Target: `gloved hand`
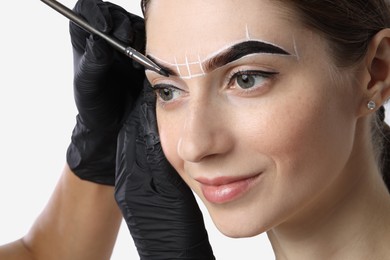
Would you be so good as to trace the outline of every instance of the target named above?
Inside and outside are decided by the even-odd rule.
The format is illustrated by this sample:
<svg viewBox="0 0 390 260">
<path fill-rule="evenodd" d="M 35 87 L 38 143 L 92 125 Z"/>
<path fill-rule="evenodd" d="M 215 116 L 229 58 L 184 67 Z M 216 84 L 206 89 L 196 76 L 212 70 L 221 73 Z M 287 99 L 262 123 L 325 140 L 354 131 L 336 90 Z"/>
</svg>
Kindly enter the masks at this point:
<svg viewBox="0 0 390 260">
<path fill-rule="evenodd" d="M 202 260 L 215 259 L 208 238 L 207 232 L 204 225 L 203 217 L 192 192 L 165 158 L 160 143 L 156 121 L 155 106 L 155 95 L 147 82 L 142 93 L 119 135 L 118 140 L 117 172 L 115 197 L 121 209 L 135 243 L 141 259 L 153 260 L 158 259 L 197 259 Z"/>
<path fill-rule="evenodd" d="M 130 58 L 115 50 L 104 40 L 96 36 L 91 35 L 73 23 L 70 23 L 70 32 L 74 58 L 74 95 L 77 108 L 79 113 L 76 119 L 76 125 L 73 131 L 70 145 L 67 152 L 67 162 L 74 173 L 82 179 L 102 184 L 114 185 L 117 136 L 122 125 L 124 116 L 132 109 L 134 102 L 138 96 L 145 78 L 144 68 L 134 63 Z M 145 40 L 144 19 L 129 13 L 117 5 L 99 0 L 79 0 L 73 9 L 95 28 L 119 40 L 141 52 L 144 52 Z"/>
</svg>

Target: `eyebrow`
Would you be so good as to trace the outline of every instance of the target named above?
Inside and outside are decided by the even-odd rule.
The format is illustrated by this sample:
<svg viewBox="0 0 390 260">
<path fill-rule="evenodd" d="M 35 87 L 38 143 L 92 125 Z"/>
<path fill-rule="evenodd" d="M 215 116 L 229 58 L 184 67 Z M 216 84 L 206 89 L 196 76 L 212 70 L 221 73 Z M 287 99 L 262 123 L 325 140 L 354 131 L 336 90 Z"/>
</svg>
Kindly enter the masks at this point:
<svg viewBox="0 0 390 260">
<path fill-rule="evenodd" d="M 172 69 L 168 67 L 163 65 L 154 58 L 152 56 L 148 55 L 145 56 L 148 58 L 156 64 L 163 70 L 170 75 L 175 76 L 179 76 L 177 72 Z"/>
<path fill-rule="evenodd" d="M 246 41 L 234 45 L 222 52 L 207 60 L 203 63 L 203 67 L 205 72 L 209 72 L 241 58 L 248 55 L 253 54 L 261 53 L 266 54 L 291 55 L 291 54 L 280 47 L 272 44 L 260 41 Z M 149 55 L 146 56 L 153 61 L 170 75 L 179 76 L 177 72 L 172 69 L 160 64 L 157 60 Z"/>
<path fill-rule="evenodd" d="M 227 64 L 239 59 L 243 57 L 248 55 L 258 53 L 271 54 L 288 55 L 292 55 L 288 53 L 288 52 L 277 46 L 272 44 L 259 41 L 247 41 L 236 44 L 219 54 L 209 60 L 206 61 L 204 65 L 205 71 L 212 71 Z"/>
</svg>

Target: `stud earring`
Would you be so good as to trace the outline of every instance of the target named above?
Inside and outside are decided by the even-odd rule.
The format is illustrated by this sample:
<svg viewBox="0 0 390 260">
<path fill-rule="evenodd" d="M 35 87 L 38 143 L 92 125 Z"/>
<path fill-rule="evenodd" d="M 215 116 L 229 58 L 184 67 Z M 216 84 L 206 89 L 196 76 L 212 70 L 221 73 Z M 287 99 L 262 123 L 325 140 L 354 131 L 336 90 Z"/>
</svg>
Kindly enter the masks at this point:
<svg viewBox="0 0 390 260">
<path fill-rule="evenodd" d="M 368 102 L 367 106 L 369 110 L 374 110 L 376 107 L 376 103 L 375 102 L 371 100 L 371 101 Z"/>
</svg>

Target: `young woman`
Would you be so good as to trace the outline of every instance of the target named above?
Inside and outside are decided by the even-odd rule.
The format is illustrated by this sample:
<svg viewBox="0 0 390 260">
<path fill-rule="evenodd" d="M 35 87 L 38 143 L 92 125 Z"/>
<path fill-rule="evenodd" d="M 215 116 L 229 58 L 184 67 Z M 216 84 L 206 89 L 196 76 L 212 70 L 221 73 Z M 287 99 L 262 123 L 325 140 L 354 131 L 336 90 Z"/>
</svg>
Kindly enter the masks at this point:
<svg viewBox="0 0 390 260">
<path fill-rule="evenodd" d="M 99 91 L 113 85 L 124 91 L 130 82 L 136 86 L 143 80 L 130 64 L 112 67 L 110 56 L 118 58 L 99 40 L 71 29 L 75 51 L 76 79 L 75 83 L 76 101 L 80 113 L 68 154 L 68 165 L 50 203 L 26 237 L 0 249 L 0 259 L 109 259 L 121 216 L 112 200 L 113 189 L 105 184 L 115 184 L 116 199 L 127 222 L 142 259 L 214 259 L 199 209 L 179 176 L 200 196 L 220 231 L 230 237 L 249 237 L 267 231 L 277 259 L 390 259 L 390 250 L 387 245 L 390 238 L 390 200 L 386 183 L 388 177 L 386 148 L 388 144 L 383 105 L 390 95 L 390 15 L 387 2 L 376 0 L 353 1 L 211 0 L 152 0 L 144 2 L 147 35 L 146 54 L 170 74 L 167 78 L 150 71 L 145 72 L 153 88 L 146 86 L 141 94 L 132 93 L 131 106 L 126 109 L 117 103 L 121 96 L 103 95 Z M 107 7 L 98 0 L 81 0 L 88 18 L 117 37 L 123 35 L 124 29 L 107 26 L 106 11 L 114 11 L 113 21 L 123 21 L 123 14 L 114 7 Z M 117 136 L 123 116 L 127 118 L 119 135 L 118 150 L 115 154 Z M 160 140 L 165 155 L 178 174 L 166 162 L 161 153 Z M 118 79 L 117 72 L 125 72 L 125 67 L 132 72 L 119 74 L 130 78 Z M 154 103 L 150 91 L 157 93 L 156 111 Z M 123 38 L 129 38 L 140 32 L 136 30 Z M 113 164 L 116 168 L 116 176 L 112 176 Z M 158 130 L 154 123 L 157 111 Z M 115 97 L 108 101 L 102 97 Z M 100 149 L 88 149 L 92 145 Z"/>
<path fill-rule="evenodd" d="M 385 182 L 389 177 L 387 148 L 389 139 L 387 127 L 383 121 L 383 105 L 390 96 L 390 17 L 388 2 L 377 0 L 348 1 L 216 0 L 210 1 L 188 0 L 143 1 L 145 14 L 147 38 L 146 54 L 169 72 L 171 77 L 163 77 L 151 71 L 145 73 L 157 95 L 157 118 L 162 147 L 167 158 L 183 179 L 201 197 L 218 229 L 229 237 L 247 237 L 267 232 L 277 259 L 390 259 L 390 197 Z"/>
</svg>

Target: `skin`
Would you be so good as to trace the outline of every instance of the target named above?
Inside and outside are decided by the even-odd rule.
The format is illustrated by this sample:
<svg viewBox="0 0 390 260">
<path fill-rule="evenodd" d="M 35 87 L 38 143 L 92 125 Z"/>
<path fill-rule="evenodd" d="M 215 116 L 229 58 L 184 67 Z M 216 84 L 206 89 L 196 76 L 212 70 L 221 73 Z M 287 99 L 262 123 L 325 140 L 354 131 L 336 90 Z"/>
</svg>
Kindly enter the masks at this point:
<svg viewBox="0 0 390 260">
<path fill-rule="evenodd" d="M 389 41 L 390 33 L 384 29 L 374 38 L 364 59 L 351 68 L 338 69 L 331 57 L 329 45 L 321 36 L 298 23 L 295 14 L 268 0 L 196 1 L 165 0 L 151 2 L 148 10 L 146 54 L 155 57 L 159 64 L 175 71 L 173 64 L 189 64 L 188 69 L 195 77 L 182 74 L 166 78 L 148 70 L 147 77 L 154 87 L 163 87 L 173 96 L 165 96 L 158 90 L 157 118 L 162 146 L 167 158 L 185 181 L 204 202 L 215 224 L 221 232 L 230 237 L 248 237 L 267 232 L 278 259 L 384 259 L 390 252 L 385 242 L 390 240 L 390 198 L 378 170 L 370 137 L 370 127 L 373 111 L 367 110 L 367 102 L 372 99 L 380 106 L 389 96 Z M 248 29 L 252 37 L 279 46 L 292 55 L 253 54 L 203 74 L 197 61 L 201 61 L 244 39 Z M 204 190 L 204 183 L 220 184 L 221 178 L 244 178 L 253 177 L 238 195 L 230 199 L 210 200 Z M 249 89 L 242 89 L 235 79 L 228 78 L 235 72 L 248 70 L 276 73 L 269 77 L 259 73 L 253 76 L 257 83 Z M 229 193 L 229 189 L 220 188 L 221 192 Z"/>
</svg>

